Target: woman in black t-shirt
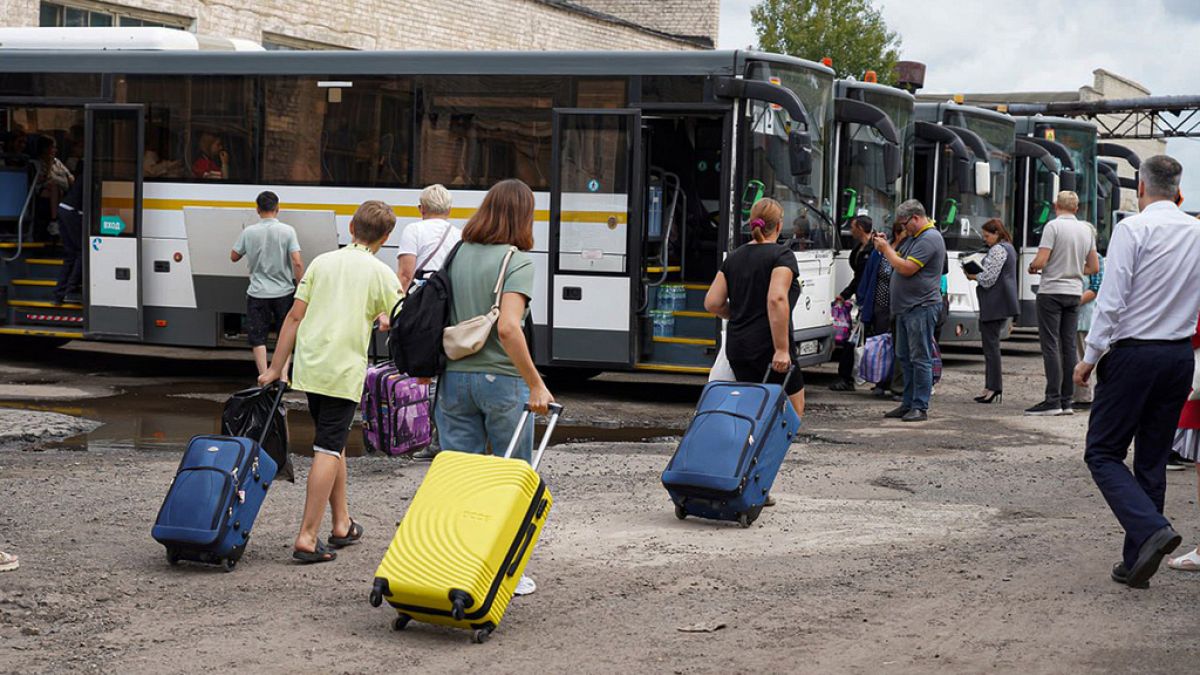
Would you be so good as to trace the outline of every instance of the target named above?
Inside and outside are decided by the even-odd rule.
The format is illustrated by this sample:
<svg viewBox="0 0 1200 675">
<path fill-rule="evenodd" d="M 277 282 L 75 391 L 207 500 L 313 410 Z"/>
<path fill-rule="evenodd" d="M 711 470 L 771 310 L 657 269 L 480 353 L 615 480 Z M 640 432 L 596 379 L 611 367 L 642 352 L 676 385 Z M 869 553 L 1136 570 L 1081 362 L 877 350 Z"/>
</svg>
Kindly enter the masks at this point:
<svg viewBox="0 0 1200 675">
<path fill-rule="evenodd" d="M 728 321 L 725 350 L 731 368 L 738 381 L 759 382 L 769 370 L 771 382 L 782 383 L 789 370 L 795 370 L 786 381 L 786 391 L 798 415 L 803 416 L 804 406 L 803 376 L 795 365 L 796 354 L 792 336 L 791 314 L 800 296 L 797 261 L 792 251 L 778 243 L 783 217 L 783 209 L 777 201 L 765 197 L 752 206 L 749 225 L 754 240 L 740 247 L 728 256 L 716 276 L 705 299 L 706 309 Z"/>
</svg>

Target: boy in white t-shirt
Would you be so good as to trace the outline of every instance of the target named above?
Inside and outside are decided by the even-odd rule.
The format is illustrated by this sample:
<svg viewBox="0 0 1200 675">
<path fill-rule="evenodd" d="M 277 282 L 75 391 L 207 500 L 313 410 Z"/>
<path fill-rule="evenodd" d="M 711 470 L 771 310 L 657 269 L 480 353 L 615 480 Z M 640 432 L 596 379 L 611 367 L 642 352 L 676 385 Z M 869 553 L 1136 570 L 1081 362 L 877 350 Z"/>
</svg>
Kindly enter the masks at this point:
<svg viewBox="0 0 1200 675">
<path fill-rule="evenodd" d="M 418 208 L 423 220 L 407 224 L 400 234 L 397 271 L 402 290 L 407 291 L 417 271 L 435 271 L 439 269 L 450 251 L 460 240 L 461 230 L 449 222 L 452 203 L 450 193 L 441 184 L 434 184 L 424 189 L 420 195 Z"/>
</svg>

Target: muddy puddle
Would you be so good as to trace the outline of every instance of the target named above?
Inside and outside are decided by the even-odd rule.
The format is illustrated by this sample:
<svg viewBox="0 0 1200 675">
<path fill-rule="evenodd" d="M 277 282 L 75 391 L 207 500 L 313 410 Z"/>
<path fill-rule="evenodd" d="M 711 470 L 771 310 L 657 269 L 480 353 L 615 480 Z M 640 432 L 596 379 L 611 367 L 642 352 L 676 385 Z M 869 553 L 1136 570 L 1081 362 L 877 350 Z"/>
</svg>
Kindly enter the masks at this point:
<svg viewBox="0 0 1200 675">
<path fill-rule="evenodd" d="M 217 382 L 207 381 L 186 385 L 137 387 L 112 396 L 72 401 L 2 401 L 0 407 L 53 412 L 95 420 L 103 424 L 92 432 L 42 445 L 46 450 L 84 451 L 138 450 L 179 452 L 193 436 L 220 433 L 222 403 L 230 392 L 239 389 L 239 382 Z M 682 430 L 669 428 L 616 428 L 609 425 L 595 426 L 560 424 L 555 431 L 552 444 L 603 442 L 618 443 L 663 442 L 680 437 Z M 311 419 L 304 407 L 303 394 L 292 392 L 286 399 L 290 446 L 295 454 L 310 456 L 314 430 Z M 347 456 L 361 456 L 366 453 L 358 421 L 348 439 Z M 538 438 L 543 430 L 539 425 Z"/>
</svg>

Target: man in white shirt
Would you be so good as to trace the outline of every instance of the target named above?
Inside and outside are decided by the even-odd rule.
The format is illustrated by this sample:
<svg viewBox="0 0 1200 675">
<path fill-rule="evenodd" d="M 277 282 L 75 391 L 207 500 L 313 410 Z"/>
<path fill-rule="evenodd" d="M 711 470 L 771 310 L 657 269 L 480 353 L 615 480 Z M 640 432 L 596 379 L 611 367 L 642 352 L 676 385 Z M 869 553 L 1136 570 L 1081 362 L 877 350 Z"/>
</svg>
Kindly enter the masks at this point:
<svg viewBox="0 0 1200 675">
<path fill-rule="evenodd" d="M 1030 274 L 1040 274 L 1037 296 L 1038 331 L 1047 381 L 1043 401 L 1027 409 L 1025 415 L 1047 416 L 1072 414 L 1073 385 L 1072 374 L 1078 359 L 1075 336 L 1078 322 L 1078 306 L 1083 293 L 1085 276 L 1096 273 L 1099 267 L 1094 226 L 1076 218 L 1079 202 L 1078 194 L 1071 191 L 1061 191 L 1056 198 L 1056 218 L 1045 225 L 1036 255 L 1029 268 Z"/>
<path fill-rule="evenodd" d="M 407 292 L 419 272 L 432 272 L 440 269 L 449 253 L 461 239 L 461 230 L 449 222 L 452 205 L 451 195 L 445 187 L 438 183 L 425 188 L 420 195 L 418 208 L 423 220 L 408 224 L 400 234 L 397 271 L 402 289 Z M 436 426 L 431 445 L 412 454 L 413 459 L 421 461 L 432 460 L 439 451 Z M 429 396 L 436 400 L 436 381 L 431 383 Z"/>
<path fill-rule="evenodd" d="M 402 289 L 407 291 L 417 272 L 432 272 L 440 269 L 448 254 L 461 239 L 461 230 L 449 223 L 452 202 L 450 193 L 440 183 L 424 188 L 420 196 L 418 208 L 423 220 L 407 224 L 400 234 L 398 257 L 398 274 Z"/>
<path fill-rule="evenodd" d="M 1162 559 L 1182 542 L 1162 513 L 1166 487 L 1166 466 L 1182 408 L 1190 390 L 1194 361 L 1190 343 L 1200 312 L 1200 222 L 1179 209 L 1182 166 L 1172 157 L 1159 155 L 1142 162 L 1138 192 L 1140 213 L 1117 224 L 1107 252 L 1105 275 L 1098 295 L 1085 355 L 1073 374 L 1076 383 L 1087 383 L 1095 368 L 1097 380 L 1087 436 L 1085 460 L 1105 499 L 1126 532 L 1122 561 L 1112 567 L 1112 580 L 1137 588 L 1146 588 Z M 1131 443 L 1137 440 L 1132 474 L 1124 463 Z"/>
</svg>

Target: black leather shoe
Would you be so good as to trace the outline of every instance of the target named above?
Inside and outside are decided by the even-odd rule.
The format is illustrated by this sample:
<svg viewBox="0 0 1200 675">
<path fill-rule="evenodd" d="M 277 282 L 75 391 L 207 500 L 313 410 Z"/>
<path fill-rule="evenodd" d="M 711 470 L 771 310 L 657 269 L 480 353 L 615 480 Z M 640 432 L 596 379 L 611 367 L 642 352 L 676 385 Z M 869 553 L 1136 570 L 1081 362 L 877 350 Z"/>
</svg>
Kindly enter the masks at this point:
<svg viewBox="0 0 1200 675">
<path fill-rule="evenodd" d="M 1123 562 L 1119 562 L 1114 564 L 1110 575 L 1113 581 L 1120 584 L 1128 585 L 1128 572 Z M 1148 581 L 1139 586 L 1132 586 L 1135 588 L 1144 589 L 1149 587 L 1149 583 Z"/>
<path fill-rule="evenodd" d="M 1129 571 L 1127 582 L 1129 586 L 1136 588 L 1143 584 L 1147 584 L 1149 580 L 1158 570 L 1163 557 L 1175 550 L 1182 542 L 1181 536 L 1168 524 L 1151 535 L 1141 547 L 1136 561 Z"/>
<path fill-rule="evenodd" d="M 910 408 L 900 406 L 884 414 L 884 418 L 896 419 L 900 419 L 910 412 Z"/>
<path fill-rule="evenodd" d="M 910 409 L 901 419 L 902 422 L 922 422 L 927 421 L 928 418 L 926 410 L 914 409 Z"/>
</svg>

